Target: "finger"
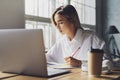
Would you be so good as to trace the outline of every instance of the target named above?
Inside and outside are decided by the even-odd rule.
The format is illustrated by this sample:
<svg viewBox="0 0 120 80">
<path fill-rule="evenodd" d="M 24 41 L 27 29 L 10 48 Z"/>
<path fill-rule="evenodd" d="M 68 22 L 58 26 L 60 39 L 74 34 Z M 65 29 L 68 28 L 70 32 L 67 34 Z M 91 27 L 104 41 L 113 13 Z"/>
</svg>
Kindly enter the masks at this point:
<svg viewBox="0 0 120 80">
<path fill-rule="evenodd" d="M 66 62 L 70 62 L 71 60 L 69 57 L 66 61 Z"/>
<path fill-rule="evenodd" d="M 65 61 L 68 61 L 70 57 L 65 57 L 65 59 L 64 57 Z"/>
<path fill-rule="evenodd" d="M 67 57 L 63 58 L 65 59 L 65 61 L 69 58 Z"/>
</svg>

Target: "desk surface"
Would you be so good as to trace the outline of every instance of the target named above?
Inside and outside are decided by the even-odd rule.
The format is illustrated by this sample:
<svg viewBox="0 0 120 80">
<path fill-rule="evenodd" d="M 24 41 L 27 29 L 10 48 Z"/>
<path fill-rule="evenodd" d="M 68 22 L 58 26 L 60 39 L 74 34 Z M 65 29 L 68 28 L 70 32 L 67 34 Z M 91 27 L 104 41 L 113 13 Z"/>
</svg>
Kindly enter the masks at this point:
<svg viewBox="0 0 120 80">
<path fill-rule="evenodd" d="M 71 69 L 71 73 L 63 74 L 65 75 L 60 75 L 55 77 L 47 78 L 36 77 L 30 76 L 25 76 L 13 74 L 1 73 L 0 74 L 0 80 L 3 79 L 1 80 L 120 80 L 120 75 L 120 71 L 115 71 L 112 73 L 108 75 L 104 75 L 102 74 L 100 78 L 93 77 L 89 77 L 87 73 L 88 72 L 84 72 L 82 71 L 78 68 L 74 69 Z M 8 76 L 13 76 L 13 77 L 2 79 L 3 77 L 10 77 Z M 118 78 L 119 78 L 119 79 L 115 79 Z"/>
</svg>

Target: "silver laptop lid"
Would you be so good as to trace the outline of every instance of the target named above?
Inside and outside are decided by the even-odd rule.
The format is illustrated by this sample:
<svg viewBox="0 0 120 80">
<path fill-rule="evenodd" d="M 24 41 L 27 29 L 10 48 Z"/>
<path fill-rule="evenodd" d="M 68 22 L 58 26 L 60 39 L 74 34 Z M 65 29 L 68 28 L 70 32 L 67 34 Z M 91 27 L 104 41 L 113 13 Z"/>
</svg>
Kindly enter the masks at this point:
<svg viewBox="0 0 120 80">
<path fill-rule="evenodd" d="M 44 53 L 45 53 L 45 49 L 43 39 L 43 34 L 42 29 L 3 29 L 5 30 L 0 30 L 0 71 L 6 72 L 10 72 L 14 73 L 23 74 L 39 76 L 47 76 L 47 71 L 46 67 L 47 69 L 46 61 Z"/>
</svg>

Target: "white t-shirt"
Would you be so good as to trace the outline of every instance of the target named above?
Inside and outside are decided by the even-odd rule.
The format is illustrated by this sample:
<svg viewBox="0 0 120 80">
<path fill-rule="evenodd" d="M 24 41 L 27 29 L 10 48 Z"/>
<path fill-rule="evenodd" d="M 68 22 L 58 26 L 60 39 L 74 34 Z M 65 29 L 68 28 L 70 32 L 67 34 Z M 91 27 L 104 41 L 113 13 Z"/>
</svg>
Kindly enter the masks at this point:
<svg viewBox="0 0 120 80">
<path fill-rule="evenodd" d="M 92 45 L 92 48 L 102 49 L 105 44 L 105 42 L 99 38 L 98 38 L 94 32 L 88 30 L 84 30 L 78 29 L 76 34 L 73 40 L 71 42 L 65 34 L 62 39 L 61 39 L 50 49 L 46 55 L 47 60 L 48 62 L 52 62 L 65 63 L 65 62 L 64 58 L 67 57 L 71 56 L 76 50 L 77 50 L 76 54 L 73 56 L 75 59 L 82 60 L 87 60 L 87 54 L 91 47 Z"/>
</svg>

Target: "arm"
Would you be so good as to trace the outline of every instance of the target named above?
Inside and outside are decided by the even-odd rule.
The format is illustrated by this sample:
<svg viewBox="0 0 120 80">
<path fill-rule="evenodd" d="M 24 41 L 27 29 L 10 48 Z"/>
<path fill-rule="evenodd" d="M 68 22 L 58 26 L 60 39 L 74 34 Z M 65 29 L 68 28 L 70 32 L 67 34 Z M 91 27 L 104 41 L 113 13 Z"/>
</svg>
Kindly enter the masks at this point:
<svg viewBox="0 0 120 80">
<path fill-rule="evenodd" d="M 58 62 L 58 63 L 62 61 L 61 58 L 63 59 L 62 55 L 61 57 L 62 53 L 61 47 L 60 43 L 55 43 L 53 47 L 52 45 L 52 47 L 46 54 L 47 62 Z"/>
</svg>

